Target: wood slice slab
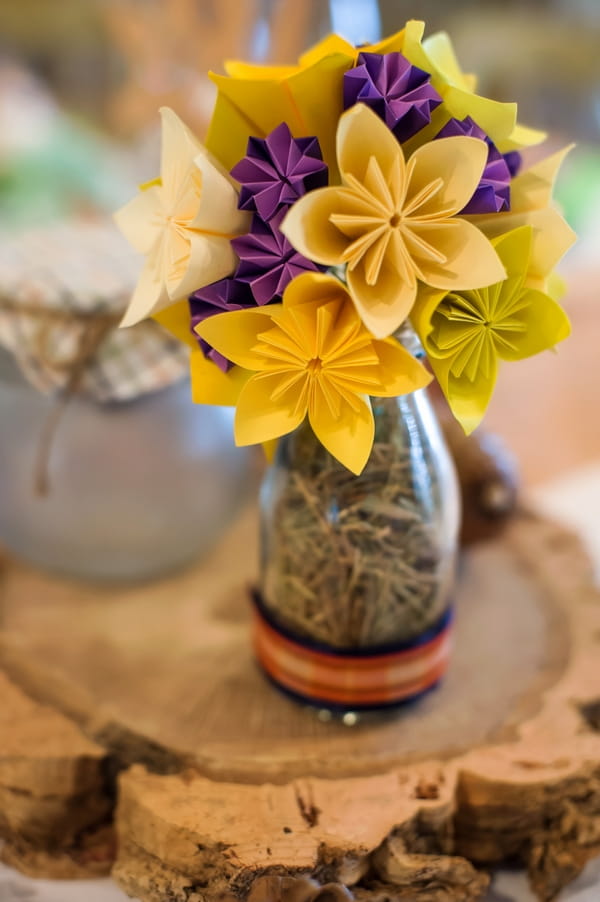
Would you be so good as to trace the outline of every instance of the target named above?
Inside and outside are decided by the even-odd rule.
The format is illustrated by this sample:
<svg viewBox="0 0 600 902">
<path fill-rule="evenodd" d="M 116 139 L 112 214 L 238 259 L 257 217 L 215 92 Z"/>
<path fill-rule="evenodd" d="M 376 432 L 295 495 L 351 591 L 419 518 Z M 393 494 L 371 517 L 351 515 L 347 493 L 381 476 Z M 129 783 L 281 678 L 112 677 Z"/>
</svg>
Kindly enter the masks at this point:
<svg viewBox="0 0 600 902">
<path fill-rule="evenodd" d="M 540 899 L 550 899 L 600 848 L 600 596 L 593 586 L 590 565 L 577 540 L 560 527 L 529 514 L 520 515 L 503 538 L 471 550 L 462 563 L 457 601 L 456 649 L 450 673 L 439 691 L 389 717 L 365 716 L 351 726 L 288 700 L 269 686 L 254 664 L 248 642 L 247 587 L 255 577 L 257 524 L 250 510 L 207 562 L 165 582 L 119 591 L 68 584 L 12 563 L 4 569 L 1 599 L 4 625 L 0 645 L 2 668 L 31 698 L 56 708 L 121 770 L 117 824 L 120 838 L 115 874 L 124 889 L 147 902 L 199 902 L 216 894 L 251 895 L 253 901 L 312 902 L 324 883 L 329 893 L 376 899 L 473 900 L 480 898 L 488 879 L 477 868 L 511 858 L 527 864 Z M 18 722 L 0 734 L 0 764 L 8 753 L 3 736 L 18 732 Z"/>
</svg>

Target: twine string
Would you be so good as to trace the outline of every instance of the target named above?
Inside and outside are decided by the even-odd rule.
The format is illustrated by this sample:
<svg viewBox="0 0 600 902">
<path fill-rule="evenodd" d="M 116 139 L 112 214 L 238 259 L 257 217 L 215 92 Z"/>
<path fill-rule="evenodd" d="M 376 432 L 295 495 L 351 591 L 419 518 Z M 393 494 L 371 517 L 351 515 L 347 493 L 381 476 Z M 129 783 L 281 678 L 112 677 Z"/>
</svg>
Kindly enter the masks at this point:
<svg viewBox="0 0 600 902">
<path fill-rule="evenodd" d="M 85 373 L 95 358 L 101 345 L 121 319 L 123 313 L 99 312 L 82 312 L 48 308 L 37 304 L 16 302 L 9 299 L 0 298 L 0 311 L 33 318 L 38 321 L 38 327 L 34 340 L 36 355 L 42 366 L 67 374 L 67 381 L 58 394 L 56 401 L 43 422 L 34 461 L 33 484 L 36 495 L 44 497 L 50 492 L 49 463 L 53 445 L 61 419 L 71 399 L 78 393 Z M 51 329 L 61 324 L 68 325 L 76 324 L 80 330 L 73 353 L 59 360 L 49 352 Z"/>
</svg>

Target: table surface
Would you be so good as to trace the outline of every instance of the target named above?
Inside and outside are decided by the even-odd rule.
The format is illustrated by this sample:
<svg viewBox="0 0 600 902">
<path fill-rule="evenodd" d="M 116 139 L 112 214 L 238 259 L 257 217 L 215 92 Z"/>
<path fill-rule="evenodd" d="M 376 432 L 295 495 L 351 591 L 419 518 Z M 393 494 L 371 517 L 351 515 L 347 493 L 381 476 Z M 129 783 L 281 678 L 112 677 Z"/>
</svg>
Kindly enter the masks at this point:
<svg viewBox="0 0 600 902">
<path fill-rule="evenodd" d="M 485 425 L 502 435 L 519 460 L 525 485 L 538 508 L 575 528 L 587 543 L 600 582 L 600 408 L 600 321 L 596 298 L 599 273 L 596 264 L 581 258 L 574 260 L 567 275 L 572 286 L 566 305 L 574 325 L 574 337 L 564 344 L 557 355 L 547 354 L 512 365 L 503 372 Z M 126 902 L 127 897 L 109 880 L 63 882 L 28 879 L 0 864 L 0 902 Z M 486 902 L 535 902 L 523 874 L 501 871 L 496 874 Z M 599 859 L 589 864 L 579 879 L 563 892 L 557 902 L 598 902 L 600 898 L 600 863 Z"/>
</svg>

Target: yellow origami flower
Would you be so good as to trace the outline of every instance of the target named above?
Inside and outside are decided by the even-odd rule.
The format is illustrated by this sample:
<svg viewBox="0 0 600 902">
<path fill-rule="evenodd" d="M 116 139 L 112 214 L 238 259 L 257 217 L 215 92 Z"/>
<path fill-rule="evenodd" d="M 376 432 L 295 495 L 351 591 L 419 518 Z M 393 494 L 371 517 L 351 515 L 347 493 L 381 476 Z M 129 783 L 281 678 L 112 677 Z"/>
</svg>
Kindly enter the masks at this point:
<svg viewBox="0 0 600 902">
<path fill-rule="evenodd" d="M 225 62 L 226 76 L 210 73 L 211 78 L 219 90 L 206 141 L 207 146 L 229 170 L 245 155 L 248 136 L 265 137 L 282 122 L 286 122 L 295 137 L 317 136 L 324 160 L 329 164 L 331 178 L 336 179 L 335 132 L 337 122 L 343 110 L 343 73 L 355 65 L 360 51 L 383 53 L 402 50 L 404 30 L 380 42 L 357 48 L 335 34 L 328 36 L 301 56 L 297 64 L 285 66 L 260 65 L 234 61 Z"/>
<path fill-rule="evenodd" d="M 464 73 L 460 67 L 449 37 L 445 32 L 436 33 L 423 40 L 424 21 L 410 20 L 404 30 L 401 51 L 412 64 L 430 73 L 432 85 L 442 97 L 443 103 L 433 112 L 431 123 L 406 144 L 406 148 L 409 153 L 431 139 L 452 118 L 463 119 L 469 115 L 483 129 L 502 153 L 539 143 L 546 137 L 544 132 L 522 126 L 517 123 L 517 104 L 500 102 L 475 94 L 477 81 L 474 75 Z"/>
<path fill-rule="evenodd" d="M 248 230 L 249 215 L 237 209 L 237 192 L 230 177 L 187 128 L 171 109 L 162 108 L 162 134 L 161 178 L 147 186 L 140 194 L 114 215 L 117 224 L 131 244 L 147 258 L 135 291 L 122 322 L 124 326 L 132 325 L 175 302 L 195 290 L 230 274 L 235 267 L 236 259 L 230 243 L 231 238 Z"/>
<path fill-rule="evenodd" d="M 362 324 L 342 283 L 332 276 L 308 273 L 299 276 L 288 285 L 281 304 L 224 313 L 208 318 L 195 328 L 198 334 L 248 373 L 237 402 L 235 435 L 238 446 L 265 442 L 289 433 L 301 424 L 307 415 L 314 433 L 330 453 L 355 474 L 360 474 L 368 459 L 374 439 L 374 419 L 368 396 L 392 397 L 411 392 L 428 384 L 431 378 L 423 366 L 394 339 L 376 340 Z M 203 397 L 204 403 L 213 403 L 211 384 L 206 382 Z"/>
<path fill-rule="evenodd" d="M 343 186 L 313 190 L 293 204 L 281 227 L 291 244 L 307 258 L 326 265 L 347 265 L 347 284 L 362 321 L 378 339 L 392 334 L 407 317 L 416 299 L 418 281 L 439 289 L 473 289 L 502 280 L 505 271 L 489 240 L 475 226 L 456 215 L 469 202 L 478 184 L 487 160 L 488 146 L 481 140 L 464 136 L 439 139 L 420 148 L 406 162 L 401 146 L 379 117 L 362 103 L 342 114 L 337 131 L 337 155 Z"/>
<path fill-rule="evenodd" d="M 426 351 L 428 359 L 453 412 L 468 434 L 481 422 L 497 382 L 498 360 L 519 360 L 553 347 L 570 334 L 570 324 L 565 312 L 552 297 L 528 285 L 527 279 L 533 241 L 533 228 L 524 226 L 494 240 L 495 247 L 507 270 L 507 279 L 483 289 L 448 293 L 423 290 L 420 294 L 411 318 Z"/>
<path fill-rule="evenodd" d="M 211 73 L 211 78 L 219 89 L 206 140 L 207 146 L 229 171 L 245 155 L 249 136 L 264 137 L 280 124 L 285 121 L 294 137 L 311 136 L 318 137 L 324 160 L 335 169 L 335 127 L 343 106 L 343 73 L 354 65 L 355 53 L 342 51 L 325 52 L 325 55 L 296 66 L 257 66 L 236 62 L 226 63 L 227 76 Z"/>
</svg>

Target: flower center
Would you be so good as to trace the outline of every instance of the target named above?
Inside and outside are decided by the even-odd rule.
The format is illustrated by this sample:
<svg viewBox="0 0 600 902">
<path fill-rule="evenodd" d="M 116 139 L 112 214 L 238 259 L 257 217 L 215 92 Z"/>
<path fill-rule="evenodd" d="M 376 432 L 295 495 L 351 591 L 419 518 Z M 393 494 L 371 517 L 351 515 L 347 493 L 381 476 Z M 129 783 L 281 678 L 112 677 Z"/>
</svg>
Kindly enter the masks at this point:
<svg viewBox="0 0 600 902">
<path fill-rule="evenodd" d="M 394 213 L 390 218 L 389 223 L 390 227 L 395 229 L 400 225 L 402 217 L 399 213 Z"/>
<path fill-rule="evenodd" d="M 322 366 L 322 362 L 320 358 L 314 358 L 309 360 L 307 364 L 307 370 L 311 376 L 316 376 L 321 372 Z"/>
</svg>

